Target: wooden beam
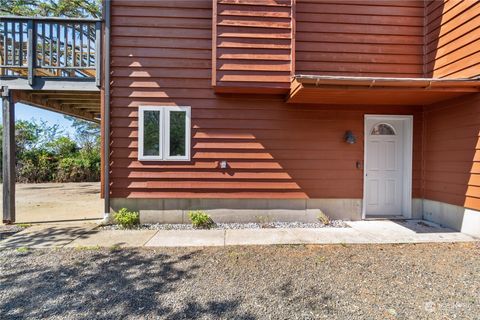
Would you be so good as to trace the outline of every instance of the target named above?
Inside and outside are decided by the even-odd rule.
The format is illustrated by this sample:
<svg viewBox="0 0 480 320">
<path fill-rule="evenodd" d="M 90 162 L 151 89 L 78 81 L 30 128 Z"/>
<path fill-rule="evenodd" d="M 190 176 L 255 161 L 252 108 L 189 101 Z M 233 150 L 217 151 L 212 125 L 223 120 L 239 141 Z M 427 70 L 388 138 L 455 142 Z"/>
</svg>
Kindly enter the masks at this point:
<svg viewBox="0 0 480 320">
<path fill-rule="evenodd" d="M 99 103 L 93 102 L 81 102 L 70 101 L 66 102 L 63 102 L 60 104 L 65 105 L 75 105 L 90 106 L 95 107 L 99 109 L 100 105 Z"/>
<path fill-rule="evenodd" d="M 89 112 L 100 112 L 100 109 L 95 107 L 91 107 L 80 105 L 71 105 L 73 108 L 83 110 L 87 110 Z"/>
<path fill-rule="evenodd" d="M 5 85 L 2 89 L 2 105 L 3 127 L 3 173 L 3 223 L 15 223 L 15 126 L 14 105 L 11 92 Z"/>
<path fill-rule="evenodd" d="M 99 111 L 100 109 L 100 105 L 98 104 L 83 103 L 79 104 L 75 103 L 70 103 L 71 102 L 67 103 L 62 103 L 59 105 L 66 106 L 67 106 L 75 108 L 84 108 L 91 109 Z"/>
<path fill-rule="evenodd" d="M 72 106 L 65 105 L 61 105 L 58 101 L 47 101 L 47 99 L 42 99 L 41 96 L 34 96 L 30 93 L 25 91 L 18 91 L 16 96 L 17 101 L 30 105 L 41 108 L 60 113 L 79 118 L 83 119 L 88 121 L 99 122 L 95 117 L 93 113 L 84 111 L 77 109 Z"/>
<path fill-rule="evenodd" d="M 89 79 L 81 78 L 76 79 L 68 78 L 50 78 L 36 77 L 33 85 L 28 84 L 28 79 L 17 78 L 11 77 L 1 77 L 0 81 L 4 86 L 8 86 L 12 90 L 45 90 L 52 91 L 59 90 L 74 92 L 81 91 L 100 92 L 99 88 L 95 84 L 94 79 L 88 78 Z"/>
<path fill-rule="evenodd" d="M 95 97 L 97 98 L 81 97 L 58 97 L 49 95 L 47 96 L 41 96 L 43 100 L 44 99 L 54 101 L 88 101 L 92 103 L 98 103 L 99 106 L 100 104 L 100 96 Z"/>
<path fill-rule="evenodd" d="M 57 91 L 37 91 L 30 93 L 33 95 L 47 95 L 64 96 L 71 97 L 69 96 L 78 97 L 86 97 L 84 96 L 90 97 L 99 98 L 99 91 L 98 93 L 92 92 L 75 92 Z"/>
</svg>

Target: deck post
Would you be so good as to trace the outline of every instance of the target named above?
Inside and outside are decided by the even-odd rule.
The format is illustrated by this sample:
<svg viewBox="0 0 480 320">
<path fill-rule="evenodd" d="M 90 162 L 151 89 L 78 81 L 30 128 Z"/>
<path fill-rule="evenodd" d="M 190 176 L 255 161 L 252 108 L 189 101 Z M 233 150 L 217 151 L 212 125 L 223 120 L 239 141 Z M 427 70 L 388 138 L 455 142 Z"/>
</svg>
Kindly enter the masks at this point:
<svg viewBox="0 0 480 320">
<path fill-rule="evenodd" d="M 15 131 L 14 127 L 15 123 L 14 109 L 14 105 L 11 92 L 8 87 L 2 85 L 2 105 L 3 127 L 3 167 L 3 223 L 15 223 Z"/>
<path fill-rule="evenodd" d="M 33 86 L 34 82 L 34 71 L 36 59 L 35 48 L 36 39 L 35 38 L 34 26 L 34 21 L 32 20 L 28 20 L 27 25 L 27 55 L 28 77 L 28 82 L 30 86 Z"/>
<path fill-rule="evenodd" d="M 97 87 L 100 87 L 101 83 L 101 61 L 102 57 L 101 52 L 101 39 L 102 27 L 101 22 L 96 22 L 95 27 L 95 73 L 96 83 Z"/>
</svg>

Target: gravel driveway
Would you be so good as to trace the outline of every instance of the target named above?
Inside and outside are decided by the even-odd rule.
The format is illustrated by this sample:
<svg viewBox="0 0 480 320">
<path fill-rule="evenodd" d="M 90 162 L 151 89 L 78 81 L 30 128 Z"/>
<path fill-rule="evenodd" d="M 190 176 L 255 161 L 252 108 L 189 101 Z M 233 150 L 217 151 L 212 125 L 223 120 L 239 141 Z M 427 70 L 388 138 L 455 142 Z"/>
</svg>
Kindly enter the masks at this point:
<svg viewBox="0 0 480 320">
<path fill-rule="evenodd" d="M 0 313 L 3 319 L 31 318 L 104 319 L 217 319 L 473 319 L 480 319 L 480 247 L 478 243 L 461 244 L 319 246 L 304 246 L 234 247 L 195 249 L 127 250 L 90 248 L 46 250 L 29 250 L 25 248 L 0 251 Z"/>
<path fill-rule="evenodd" d="M 100 182 L 87 182 L 85 183 L 62 183 L 16 184 L 16 223 L 22 223 L 60 221 L 76 220 L 95 219 L 101 219 L 103 210 L 103 201 L 100 197 Z M 3 200 L 0 196 L 0 206 Z M 0 192 L 2 191 L 2 187 L 0 183 Z"/>
</svg>

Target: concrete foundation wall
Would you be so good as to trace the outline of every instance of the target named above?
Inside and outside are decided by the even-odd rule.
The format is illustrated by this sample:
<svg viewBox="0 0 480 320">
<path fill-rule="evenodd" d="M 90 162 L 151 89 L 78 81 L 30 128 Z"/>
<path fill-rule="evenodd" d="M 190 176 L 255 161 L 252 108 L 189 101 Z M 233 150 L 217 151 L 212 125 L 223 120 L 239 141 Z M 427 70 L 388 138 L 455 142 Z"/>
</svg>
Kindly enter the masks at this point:
<svg viewBox="0 0 480 320">
<path fill-rule="evenodd" d="M 424 199 L 423 202 L 423 218 L 425 219 L 462 232 L 473 236 L 480 237 L 480 211 L 469 209 L 463 207 L 436 201 Z"/>
<path fill-rule="evenodd" d="M 411 218 L 414 219 L 422 219 L 423 217 L 423 199 L 419 198 L 415 198 L 413 199 L 412 200 L 412 214 Z"/>
<path fill-rule="evenodd" d="M 140 212 L 141 223 L 189 223 L 188 212 L 194 210 L 203 210 L 209 214 L 215 222 L 232 222 L 287 221 L 316 222 L 320 210 L 326 214 L 330 219 L 354 220 L 362 220 L 362 199 L 356 199 L 142 199 L 112 198 L 111 203 L 111 211 L 117 211 L 123 207 Z M 474 236 L 480 237 L 480 212 L 462 207 L 431 200 L 416 198 L 412 200 L 412 219 L 425 219 L 462 232 Z"/>
<path fill-rule="evenodd" d="M 142 199 L 112 198 L 111 203 L 111 210 L 116 211 L 123 207 L 140 212 L 141 223 L 189 223 L 188 212 L 192 210 L 203 210 L 211 215 L 212 219 L 217 222 L 241 222 L 276 221 L 316 222 L 319 210 L 323 211 L 330 219 L 361 220 L 361 199 L 355 199 Z"/>
</svg>

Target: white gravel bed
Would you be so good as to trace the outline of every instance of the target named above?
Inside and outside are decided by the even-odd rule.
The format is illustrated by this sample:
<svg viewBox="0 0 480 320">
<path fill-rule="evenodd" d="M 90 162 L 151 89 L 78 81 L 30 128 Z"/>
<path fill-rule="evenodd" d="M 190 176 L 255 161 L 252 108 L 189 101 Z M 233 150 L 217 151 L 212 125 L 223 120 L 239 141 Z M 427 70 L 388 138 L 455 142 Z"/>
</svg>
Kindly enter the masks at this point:
<svg viewBox="0 0 480 320">
<path fill-rule="evenodd" d="M 254 229 L 277 228 L 347 228 L 349 227 L 345 221 L 341 220 L 333 220 L 327 225 L 319 222 L 313 223 L 291 222 L 280 222 L 258 223 L 217 223 L 209 230 L 219 230 L 242 229 Z M 159 223 L 155 224 L 144 224 L 133 228 L 139 230 L 198 230 L 198 228 L 194 228 L 191 224 L 164 224 Z M 117 230 L 122 229 L 120 225 L 113 224 L 104 226 L 101 228 L 108 230 Z"/>
</svg>

